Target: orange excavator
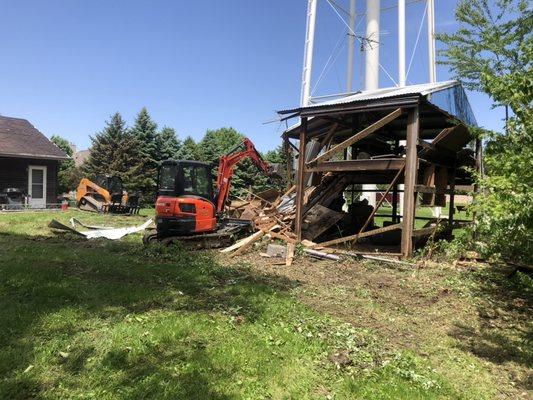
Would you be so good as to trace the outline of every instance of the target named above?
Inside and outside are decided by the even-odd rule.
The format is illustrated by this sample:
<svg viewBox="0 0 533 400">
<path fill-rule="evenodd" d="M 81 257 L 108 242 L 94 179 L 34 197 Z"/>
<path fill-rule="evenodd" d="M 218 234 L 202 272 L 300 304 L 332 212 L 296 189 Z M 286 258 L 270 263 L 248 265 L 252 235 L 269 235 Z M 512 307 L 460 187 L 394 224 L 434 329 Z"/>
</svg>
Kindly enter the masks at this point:
<svg viewBox="0 0 533 400">
<path fill-rule="evenodd" d="M 120 177 L 109 175 L 99 175 L 95 179 L 96 183 L 86 178 L 82 178 L 76 190 L 76 203 L 78 208 L 82 210 L 104 213 L 125 214 L 132 214 L 137 213 L 139 209 L 138 196 L 129 196 L 127 192 L 123 190 L 122 181 Z"/>
<path fill-rule="evenodd" d="M 197 247 L 219 247 L 230 243 L 241 235 L 252 230 L 252 226 L 250 221 L 229 218 L 224 217 L 224 207 L 229 194 L 231 180 L 235 166 L 243 159 L 250 158 L 260 171 L 268 176 L 272 175 L 270 165 L 264 161 L 251 141 L 245 137 L 243 142 L 221 157 L 219 161 L 215 192 L 213 192 L 211 164 L 196 161 L 178 160 L 169 160 L 163 161 L 159 169 L 157 199 L 155 208 L 156 214 L 156 230 L 146 232 L 143 240 L 146 244 L 157 240 L 168 244 L 174 241 L 197 243 Z"/>
</svg>

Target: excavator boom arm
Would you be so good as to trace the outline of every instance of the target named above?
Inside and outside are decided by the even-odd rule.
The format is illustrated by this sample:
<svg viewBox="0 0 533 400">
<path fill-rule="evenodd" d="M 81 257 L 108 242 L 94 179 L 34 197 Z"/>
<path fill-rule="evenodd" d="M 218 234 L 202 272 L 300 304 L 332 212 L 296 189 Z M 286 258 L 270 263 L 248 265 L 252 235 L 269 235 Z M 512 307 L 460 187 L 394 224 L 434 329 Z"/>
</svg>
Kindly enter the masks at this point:
<svg viewBox="0 0 533 400">
<path fill-rule="evenodd" d="M 260 171 L 268 175 L 270 172 L 270 168 L 269 164 L 265 162 L 251 141 L 247 138 L 237 147 L 241 150 L 231 152 L 220 157 L 217 179 L 217 193 L 216 206 L 217 212 L 222 212 L 229 193 L 231 179 L 235 165 L 245 158 L 250 158 Z"/>
</svg>

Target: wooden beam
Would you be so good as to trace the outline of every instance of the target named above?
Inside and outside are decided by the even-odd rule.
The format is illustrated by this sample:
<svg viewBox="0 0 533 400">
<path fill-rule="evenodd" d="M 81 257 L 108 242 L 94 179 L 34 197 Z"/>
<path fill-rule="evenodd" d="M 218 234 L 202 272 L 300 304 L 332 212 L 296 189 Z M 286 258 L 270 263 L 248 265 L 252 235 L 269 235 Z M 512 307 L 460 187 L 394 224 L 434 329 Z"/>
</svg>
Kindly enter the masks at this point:
<svg viewBox="0 0 533 400">
<path fill-rule="evenodd" d="M 303 204 L 304 200 L 305 186 L 305 167 L 306 141 L 308 120 L 305 116 L 301 118 L 299 145 L 299 151 L 298 166 L 296 186 L 296 194 L 295 201 L 296 205 L 295 220 L 295 233 L 297 236 L 297 242 L 301 241 L 302 235 Z"/>
<path fill-rule="evenodd" d="M 328 145 L 331 140 L 333 136 L 336 132 L 338 127 L 338 123 L 336 123 L 332 125 L 332 126 L 321 141 L 320 143 L 322 148 L 323 147 L 327 145 Z"/>
<path fill-rule="evenodd" d="M 415 218 L 415 201 L 416 201 L 414 188 L 417 180 L 417 147 L 419 132 L 419 107 L 409 111 L 408 116 L 406 152 L 406 160 L 404 180 L 403 224 L 401 240 L 401 252 L 404 257 L 410 257 L 413 252 L 413 247 L 412 236 Z"/>
<path fill-rule="evenodd" d="M 353 241 L 357 240 L 361 238 L 373 236 L 383 233 L 396 230 L 401 229 L 403 224 L 399 223 L 397 224 L 391 225 L 384 227 L 361 233 L 362 234 L 356 234 L 336 239 L 321 243 L 317 244 L 317 246 L 324 247 L 346 242 Z"/>
<path fill-rule="evenodd" d="M 450 191 L 449 212 L 449 216 L 448 220 L 450 225 L 453 225 L 454 220 L 455 208 L 455 188 L 456 170 L 457 169 L 453 168 L 452 173 L 452 175 L 450 179 Z"/>
<path fill-rule="evenodd" d="M 311 164 L 331 159 L 333 155 L 339 152 L 370 135 L 401 115 L 403 111 L 400 107 L 386 116 L 349 138 L 312 160 L 307 164 Z"/>
<path fill-rule="evenodd" d="M 382 196 L 380 200 L 376 205 L 372 212 L 367 219 L 362 227 L 359 232 L 359 235 L 362 234 L 382 204 L 384 200 L 392 188 L 396 183 L 399 177 L 404 170 L 405 166 L 405 162 L 404 165 L 397 173 L 392 181 L 387 188 L 385 192 Z"/>
<path fill-rule="evenodd" d="M 398 170 L 402 168 L 405 162 L 403 158 L 390 158 L 388 159 L 359 159 L 355 160 L 333 161 L 319 163 L 311 167 L 306 168 L 306 172 L 327 172 L 350 171 L 381 171 Z"/>
</svg>

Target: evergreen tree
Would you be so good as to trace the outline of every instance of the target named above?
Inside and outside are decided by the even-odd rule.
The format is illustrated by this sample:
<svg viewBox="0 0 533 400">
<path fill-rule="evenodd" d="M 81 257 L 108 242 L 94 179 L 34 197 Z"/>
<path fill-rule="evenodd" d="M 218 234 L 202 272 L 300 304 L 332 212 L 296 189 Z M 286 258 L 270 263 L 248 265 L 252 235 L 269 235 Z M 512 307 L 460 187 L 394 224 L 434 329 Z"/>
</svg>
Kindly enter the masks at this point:
<svg viewBox="0 0 533 400">
<path fill-rule="evenodd" d="M 143 177 L 139 177 L 138 181 L 141 182 L 137 188 L 146 203 L 154 200 L 156 184 L 159 155 L 157 125 L 150 117 L 145 107 L 143 107 L 135 119 L 134 125 L 129 132 L 140 144 L 140 156 L 139 173 Z"/>
<path fill-rule="evenodd" d="M 100 174 L 112 174 L 111 166 L 113 163 L 113 159 L 117 151 L 120 147 L 126 135 L 126 123 L 118 112 L 111 116 L 110 121 L 106 121 L 106 127 L 100 132 L 91 137 L 92 144 L 89 156 L 83 167 L 89 178 L 93 179 Z"/>
<path fill-rule="evenodd" d="M 182 143 L 179 150 L 177 154 L 177 159 L 182 160 L 197 160 L 197 161 L 201 160 L 200 153 L 198 145 L 191 136 L 188 136 Z"/>
<path fill-rule="evenodd" d="M 59 162 L 58 179 L 58 193 L 66 193 L 75 188 L 79 181 L 76 182 L 75 180 L 78 176 L 74 162 L 72 158 L 71 159 Z M 57 135 L 54 135 L 49 139 L 66 154 L 70 157 L 74 156 L 73 155 L 73 151 L 71 146 L 69 142 L 65 139 Z"/>
<path fill-rule="evenodd" d="M 158 161 L 162 161 L 168 159 L 176 159 L 180 151 L 181 146 L 181 142 L 179 141 L 173 128 L 165 127 L 157 134 L 158 150 Z"/>
<path fill-rule="evenodd" d="M 117 111 L 112 117 L 110 121 L 106 121 L 106 127 L 100 132 L 91 138 L 92 144 L 89 157 L 83 167 L 84 171 L 90 179 L 95 179 L 96 175 L 105 174 L 121 177 L 124 188 L 131 194 L 140 194 L 141 189 L 147 185 L 146 178 L 141 172 L 144 161 L 141 149 L 141 144 L 139 140 L 127 131 L 125 122 Z"/>
</svg>

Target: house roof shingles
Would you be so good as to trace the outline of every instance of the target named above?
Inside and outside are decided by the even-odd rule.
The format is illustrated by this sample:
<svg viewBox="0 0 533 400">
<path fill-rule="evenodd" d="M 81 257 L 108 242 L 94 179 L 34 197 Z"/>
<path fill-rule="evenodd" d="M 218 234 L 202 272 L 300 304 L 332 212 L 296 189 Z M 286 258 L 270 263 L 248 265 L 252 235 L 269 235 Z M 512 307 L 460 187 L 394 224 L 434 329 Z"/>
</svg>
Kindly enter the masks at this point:
<svg viewBox="0 0 533 400">
<path fill-rule="evenodd" d="M 68 159 L 67 155 L 47 138 L 28 121 L 24 119 L 0 116 L 0 156 L 5 156 L 25 158 L 37 158 L 61 160 Z"/>
</svg>

